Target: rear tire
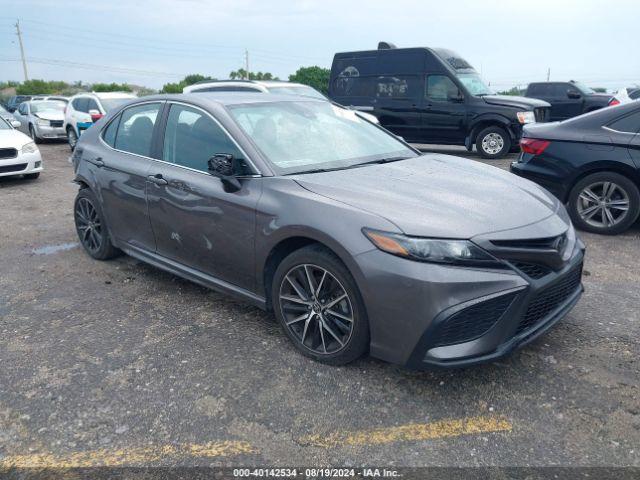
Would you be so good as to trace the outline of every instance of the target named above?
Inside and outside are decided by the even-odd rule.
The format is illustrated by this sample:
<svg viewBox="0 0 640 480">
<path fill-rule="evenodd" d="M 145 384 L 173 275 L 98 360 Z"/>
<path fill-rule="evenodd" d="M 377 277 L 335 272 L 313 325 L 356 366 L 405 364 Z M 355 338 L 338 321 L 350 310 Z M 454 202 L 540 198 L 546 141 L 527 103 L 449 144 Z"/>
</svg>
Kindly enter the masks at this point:
<svg viewBox="0 0 640 480">
<path fill-rule="evenodd" d="M 630 180 L 624 176 L 614 172 L 597 172 L 582 179 L 573 187 L 569 195 L 568 210 L 574 224 L 582 230 L 594 233 L 609 235 L 614 235 L 624 232 L 636 221 L 640 213 L 640 193 L 637 186 Z"/>
<path fill-rule="evenodd" d="M 271 291 L 272 306 L 278 321 L 293 344 L 301 353 L 317 361 L 331 365 L 341 365 L 349 363 L 360 357 L 369 349 L 369 327 L 365 307 L 355 281 L 346 267 L 332 252 L 319 245 L 311 245 L 293 252 L 280 263 L 274 275 Z"/>
<path fill-rule="evenodd" d="M 96 260 L 107 260 L 115 257 L 121 254 L 120 250 L 113 246 L 108 230 L 104 216 L 97 198 L 89 188 L 83 188 L 78 192 L 74 205 L 74 217 L 77 233 L 81 244 L 87 253 Z"/>
<path fill-rule="evenodd" d="M 492 125 L 480 131 L 476 138 L 476 148 L 481 157 L 488 159 L 495 159 L 503 157 L 509 153 L 512 144 L 510 136 L 504 128 L 494 125 Z"/>
<path fill-rule="evenodd" d="M 68 129 L 67 127 L 67 135 L 68 141 L 71 151 L 74 151 L 78 141 L 78 137 L 73 127 L 69 127 Z"/>
</svg>

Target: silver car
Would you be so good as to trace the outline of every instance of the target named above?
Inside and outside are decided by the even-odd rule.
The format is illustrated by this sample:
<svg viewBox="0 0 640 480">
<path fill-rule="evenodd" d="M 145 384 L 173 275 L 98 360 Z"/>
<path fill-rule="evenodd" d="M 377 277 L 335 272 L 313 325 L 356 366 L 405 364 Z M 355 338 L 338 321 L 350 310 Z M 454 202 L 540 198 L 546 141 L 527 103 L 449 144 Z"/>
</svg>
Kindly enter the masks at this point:
<svg viewBox="0 0 640 480">
<path fill-rule="evenodd" d="M 331 364 L 345 364 L 368 352 L 379 359 L 418 368 L 432 366 L 453 367 L 494 360 L 535 339 L 567 314 L 580 297 L 584 246 L 578 239 L 564 206 L 542 187 L 497 168 L 450 156 L 420 153 L 385 130 L 362 119 L 354 112 L 321 99 L 251 93 L 220 93 L 144 97 L 112 111 L 83 134 L 72 157 L 79 189 L 74 211 L 77 232 L 86 253 L 102 261 L 123 252 L 162 269 L 238 297 L 274 313 L 293 345 L 307 356 Z"/>
<path fill-rule="evenodd" d="M 64 120 L 64 111 L 67 103 L 61 100 L 49 100 L 35 101 L 30 101 L 21 103 L 16 111 L 13 115 L 21 124 L 18 129 L 29 135 L 37 144 L 46 139 L 63 139 L 67 136 L 63 126 Z"/>
</svg>

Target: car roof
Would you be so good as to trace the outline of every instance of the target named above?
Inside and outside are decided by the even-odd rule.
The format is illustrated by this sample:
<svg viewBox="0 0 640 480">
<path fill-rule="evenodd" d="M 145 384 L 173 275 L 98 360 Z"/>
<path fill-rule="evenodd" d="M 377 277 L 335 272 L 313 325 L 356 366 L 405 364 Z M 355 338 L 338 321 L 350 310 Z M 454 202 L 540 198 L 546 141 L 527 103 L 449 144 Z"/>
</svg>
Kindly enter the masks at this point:
<svg viewBox="0 0 640 480">
<path fill-rule="evenodd" d="M 270 86 L 277 86 L 310 87 L 304 84 L 279 80 L 260 80 L 232 79 L 227 80 L 204 80 L 188 86 L 186 87 L 223 85 L 227 84 L 242 85 L 259 85 L 267 87 Z"/>
<path fill-rule="evenodd" d="M 91 97 L 96 97 L 100 99 L 117 98 L 138 98 L 136 95 L 130 92 L 82 92 L 72 96 L 75 98 L 84 96 Z"/>
<path fill-rule="evenodd" d="M 275 94 L 266 95 L 260 92 L 200 92 L 196 93 L 176 94 L 165 94 L 142 97 L 139 100 L 144 102 L 156 100 L 175 101 L 186 101 L 195 105 L 201 105 L 206 104 L 227 106 L 232 105 L 266 103 L 289 102 L 323 102 L 327 101 L 320 98 L 299 96 L 295 95 Z M 137 103 L 132 101 L 129 105 Z"/>
</svg>

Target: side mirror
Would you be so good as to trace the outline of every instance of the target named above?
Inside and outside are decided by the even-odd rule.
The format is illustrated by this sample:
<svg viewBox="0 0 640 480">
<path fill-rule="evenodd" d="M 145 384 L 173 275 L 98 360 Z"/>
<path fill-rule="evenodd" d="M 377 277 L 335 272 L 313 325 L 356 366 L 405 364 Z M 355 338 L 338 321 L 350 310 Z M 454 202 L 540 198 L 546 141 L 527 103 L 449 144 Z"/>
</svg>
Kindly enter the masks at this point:
<svg viewBox="0 0 640 480">
<path fill-rule="evenodd" d="M 570 99 L 579 99 L 581 98 L 581 94 L 578 91 L 570 89 L 568 90 L 567 91 L 567 97 Z"/>
<path fill-rule="evenodd" d="M 99 111 L 95 109 L 92 109 L 88 111 L 88 113 L 91 117 L 91 118 L 94 123 L 101 119 L 103 116 L 103 114 Z"/>
<path fill-rule="evenodd" d="M 459 91 L 455 92 L 457 93 L 448 96 L 448 101 L 454 103 L 461 103 L 464 101 L 464 97 L 462 93 Z"/>
<path fill-rule="evenodd" d="M 241 189 L 241 185 L 239 181 L 235 176 L 238 170 L 236 166 L 236 160 L 232 154 L 220 153 L 216 154 L 208 160 L 208 167 L 210 174 L 221 179 L 226 192 L 234 192 Z"/>
<path fill-rule="evenodd" d="M 21 122 L 17 120 L 11 120 L 10 122 L 12 127 L 15 129 L 19 128 L 21 126 Z"/>
</svg>

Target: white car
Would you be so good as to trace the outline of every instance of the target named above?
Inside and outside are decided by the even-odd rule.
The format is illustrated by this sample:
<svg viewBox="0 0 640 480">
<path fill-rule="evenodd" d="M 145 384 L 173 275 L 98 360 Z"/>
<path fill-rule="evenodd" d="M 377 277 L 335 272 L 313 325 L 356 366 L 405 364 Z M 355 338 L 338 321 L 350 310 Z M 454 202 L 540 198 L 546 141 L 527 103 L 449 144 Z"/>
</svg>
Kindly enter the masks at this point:
<svg viewBox="0 0 640 480">
<path fill-rule="evenodd" d="M 34 141 L 26 135 L 16 130 L 6 121 L 0 117 L 0 177 L 7 176 L 24 175 L 25 178 L 34 179 L 38 177 L 43 169 L 43 162 L 39 151 Z"/>
<path fill-rule="evenodd" d="M 64 127 L 71 149 L 74 149 L 82 132 L 93 125 L 93 124 L 112 109 L 137 97 L 136 95 L 124 92 L 93 92 L 89 93 L 81 93 L 71 97 L 65 111 Z"/>
<path fill-rule="evenodd" d="M 46 139 L 65 139 L 67 135 L 63 126 L 66 103 L 59 100 L 49 100 L 37 101 L 31 100 L 26 102 L 21 103 L 16 111 L 13 115 L 21 125 L 17 128 L 29 136 L 37 143 L 39 143 Z"/>
<path fill-rule="evenodd" d="M 617 91 L 610 101 L 608 106 L 613 106 L 621 104 L 628 103 L 632 101 L 640 99 L 640 87 L 627 87 L 621 89 Z"/>
<path fill-rule="evenodd" d="M 212 80 L 205 80 L 183 88 L 183 93 L 220 92 L 255 92 L 305 96 L 329 100 L 322 93 L 307 85 L 296 83 L 281 81 L 234 80 L 224 80 L 220 81 Z M 363 118 L 372 123 L 379 124 L 378 120 L 373 114 L 359 111 L 355 111 Z"/>
</svg>

